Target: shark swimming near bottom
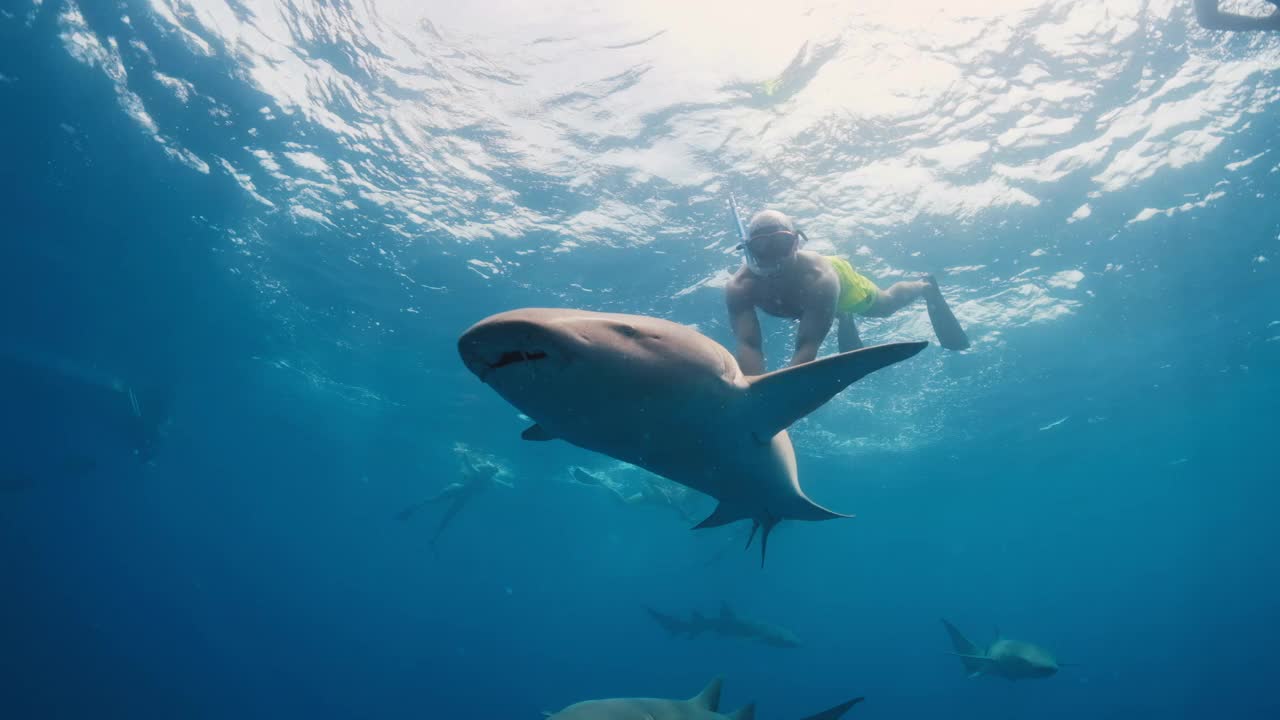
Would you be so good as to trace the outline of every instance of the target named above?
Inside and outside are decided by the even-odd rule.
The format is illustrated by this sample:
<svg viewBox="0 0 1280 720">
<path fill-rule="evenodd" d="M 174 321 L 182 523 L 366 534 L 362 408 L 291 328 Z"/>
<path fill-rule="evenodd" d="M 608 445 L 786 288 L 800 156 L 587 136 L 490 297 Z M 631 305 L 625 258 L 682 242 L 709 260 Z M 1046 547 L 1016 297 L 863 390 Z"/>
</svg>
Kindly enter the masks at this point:
<svg viewBox="0 0 1280 720">
<path fill-rule="evenodd" d="M 759 376 L 744 376 L 733 355 L 720 344 L 685 325 L 657 318 L 571 309 L 525 308 L 492 315 L 464 331 L 457 344 L 465 367 L 535 422 L 521 436 L 534 441 L 559 440 L 627 462 L 715 498 L 720 504 L 697 528 L 715 527 L 746 519 L 753 524 L 748 547 L 760 529 L 762 565 L 770 532 L 782 519 L 816 521 L 847 517 L 811 501 L 800 487 L 794 450 L 786 429 L 865 375 L 916 355 L 928 342 L 893 343 L 837 354 Z"/>
<path fill-rule="evenodd" d="M 985 650 L 968 640 L 953 624 L 943 619 L 943 623 L 951 639 L 955 654 L 959 657 L 970 677 L 986 675 L 1004 678 L 1011 681 L 1026 679 L 1047 678 L 1057 673 L 1060 665 L 1052 654 L 1040 647 L 1027 642 L 1001 638 L 997 630 L 997 637 Z"/>
<path fill-rule="evenodd" d="M 753 640 L 772 647 L 792 648 L 801 646 L 801 641 L 793 632 L 784 627 L 739 615 L 726 603 L 722 603 L 719 614 L 715 616 L 705 616 L 696 610 L 692 612 L 689 619 L 685 620 L 645 607 L 647 613 L 672 636 L 693 639 L 704 633 Z"/>
<path fill-rule="evenodd" d="M 547 715 L 548 720 L 755 720 L 755 706 L 752 702 L 730 714 L 720 714 L 719 709 L 722 679 L 716 678 L 699 694 L 687 700 L 648 698 L 624 698 L 593 700 L 576 703 L 557 713 Z M 814 715 L 808 716 L 802 720 L 836 720 L 865 698 L 858 697 Z"/>
</svg>

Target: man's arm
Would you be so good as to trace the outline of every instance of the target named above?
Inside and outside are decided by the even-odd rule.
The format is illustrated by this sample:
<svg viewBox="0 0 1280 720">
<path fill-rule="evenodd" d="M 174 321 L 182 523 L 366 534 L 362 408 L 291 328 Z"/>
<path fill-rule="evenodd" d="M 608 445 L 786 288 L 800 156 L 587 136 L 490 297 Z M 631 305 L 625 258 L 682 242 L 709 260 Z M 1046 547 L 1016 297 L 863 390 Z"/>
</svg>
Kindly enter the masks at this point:
<svg viewBox="0 0 1280 720">
<path fill-rule="evenodd" d="M 806 307 L 800 319 L 795 352 L 789 366 L 793 366 L 814 360 L 833 323 L 835 312 L 835 306 L 839 292 L 839 279 L 832 274 L 824 274 L 813 285 L 806 302 Z"/>
<path fill-rule="evenodd" d="M 737 340 L 735 355 L 742 372 L 747 375 L 759 375 L 764 373 L 765 361 L 762 349 L 762 335 L 754 304 L 745 288 L 731 280 L 726 289 L 726 297 L 732 330 Z"/>
</svg>

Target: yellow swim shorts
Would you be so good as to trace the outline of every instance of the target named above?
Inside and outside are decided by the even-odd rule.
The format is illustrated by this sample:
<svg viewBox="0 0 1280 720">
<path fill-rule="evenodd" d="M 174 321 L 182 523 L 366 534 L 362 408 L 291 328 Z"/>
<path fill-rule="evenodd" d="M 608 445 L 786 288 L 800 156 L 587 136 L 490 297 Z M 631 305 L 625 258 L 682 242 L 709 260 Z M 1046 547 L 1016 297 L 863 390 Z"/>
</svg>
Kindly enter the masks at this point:
<svg viewBox="0 0 1280 720">
<path fill-rule="evenodd" d="M 879 294 L 879 289 L 873 282 L 856 271 L 845 258 L 834 256 L 826 256 L 828 260 L 839 277 L 840 283 L 840 292 L 837 303 L 837 313 L 842 314 L 862 314 L 872 306 Z"/>
</svg>

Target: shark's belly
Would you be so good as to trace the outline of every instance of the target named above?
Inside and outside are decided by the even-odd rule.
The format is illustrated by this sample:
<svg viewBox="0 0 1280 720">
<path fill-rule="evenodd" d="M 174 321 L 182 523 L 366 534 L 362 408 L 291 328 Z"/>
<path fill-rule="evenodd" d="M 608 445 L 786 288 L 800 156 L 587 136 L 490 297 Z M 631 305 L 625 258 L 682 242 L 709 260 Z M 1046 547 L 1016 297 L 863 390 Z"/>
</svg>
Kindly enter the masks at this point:
<svg viewBox="0 0 1280 720">
<path fill-rule="evenodd" d="M 673 422 L 640 430 L 610 433 L 600 426 L 563 438 L 576 445 L 627 462 L 719 500 L 739 504 L 769 506 L 792 494 L 794 458 L 789 441 L 782 432 L 783 440 L 761 445 L 744 432 L 730 436 L 703 425 Z"/>
</svg>

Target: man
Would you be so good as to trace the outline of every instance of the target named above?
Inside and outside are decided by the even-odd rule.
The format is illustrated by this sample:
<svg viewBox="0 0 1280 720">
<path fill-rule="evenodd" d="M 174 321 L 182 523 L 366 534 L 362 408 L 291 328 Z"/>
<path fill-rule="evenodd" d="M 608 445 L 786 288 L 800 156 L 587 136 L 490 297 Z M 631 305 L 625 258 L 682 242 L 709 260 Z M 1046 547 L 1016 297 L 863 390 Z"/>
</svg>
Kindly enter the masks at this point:
<svg viewBox="0 0 1280 720">
<path fill-rule="evenodd" d="M 735 354 L 743 373 L 754 376 L 765 372 L 761 333 L 756 307 L 773 316 L 800 320 L 792 366 L 814 360 L 834 321 L 838 321 L 838 344 L 841 352 L 862 347 L 854 318 L 858 315 L 885 318 L 923 296 L 937 339 L 945 349 L 962 350 L 970 346 L 967 337 L 945 301 L 932 275 L 918 281 L 899 282 L 883 290 L 854 270 L 847 260 L 798 249 L 803 235 L 787 215 L 769 209 L 756 214 L 749 223 L 742 248 L 746 258 L 725 289 L 732 330 L 739 342 Z"/>
<path fill-rule="evenodd" d="M 464 468 L 462 481 L 451 483 L 435 495 L 412 505 L 397 513 L 397 518 L 403 521 L 409 520 L 420 510 L 429 505 L 448 501 L 449 505 L 442 516 L 430 541 L 432 548 L 436 546 L 442 534 L 459 511 L 477 496 L 497 485 L 512 488 L 510 483 L 498 477 L 500 468 L 488 462 L 478 466 L 474 462 L 469 454 L 463 453 L 462 460 Z"/>
<path fill-rule="evenodd" d="M 1212 30 L 1243 31 L 1272 30 L 1280 30 L 1280 9 L 1273 10 L 1266 16 L 1248 16 L 1222 11 L 1219 7 L 1219 0 L 1195 0 L 1195 9 L 1197 18 L 1202 27 Z M 1280 0 L 1267 0 L 1272 4 L 1280 8 Z"/>
</svg>

